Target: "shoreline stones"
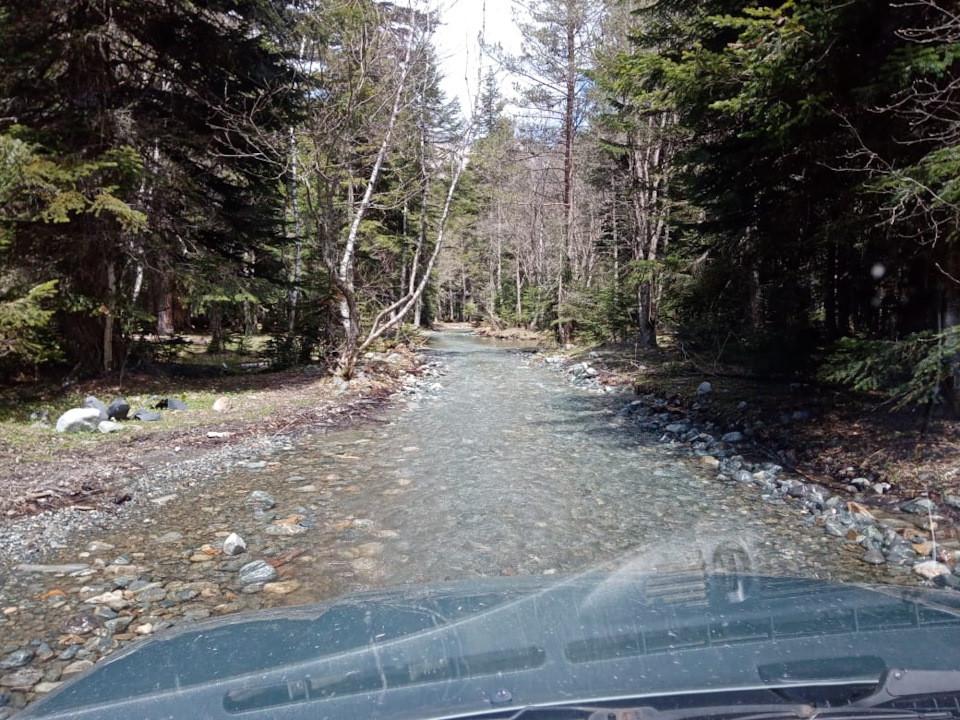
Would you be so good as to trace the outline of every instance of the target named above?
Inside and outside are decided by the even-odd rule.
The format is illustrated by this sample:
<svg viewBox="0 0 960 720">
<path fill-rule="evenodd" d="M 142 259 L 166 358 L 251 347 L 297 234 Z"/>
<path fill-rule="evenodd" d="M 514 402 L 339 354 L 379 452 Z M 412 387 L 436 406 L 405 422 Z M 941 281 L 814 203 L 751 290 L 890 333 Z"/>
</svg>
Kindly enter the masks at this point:
<svg viewBox="0 0 960 720">
<path fill-rule="evenodd" d="M 855 477 L 848 488 L 853 498 L 837 495 L 826 487 L 789 474 L 776 463 L 750 461 L 738 453 L 738 446 L 750 447 L 749 431 L 717 429 L 712 422 L 705 422 L 701 428 L 662 398 L 649 395 L 629 402 L 618 411 L 621 418 L 642 431 L 656 434 L 661 442 L 697 458 L 701 466 L 716 473 L 718 481 L 754 485 L 759 489 L 761 499 L 770 504 L 797 504 L 808 522 L 822 528 L 825 534 L 847 544 L 858 544 L 863 548 L 862 563 L 886 569 L 891 576 L 911 572 L 924 581 L 960 590 L 960 524 L 943 523 L 937 504 L 924 496 L 897 503 L 893 500 L 878 502 L 892 486 Z M 564 356 L 548 355 L 540 361 L 553 370 L 566 373 L 575 387 L 612 394 L 618 391 L 599 384 L 596 372 L 586 373 L 587 362 L 566 365 Z M 695 393 L 700 399 L 714 392 L 712 385 L 704 381 Z M 952 509 L 960 511 L 960 496 L 950 496 L 943 502 Z M 792 422 L 809 418 L 807 411 L 798 411 L 788 417 Z M 878 505 L 875 512 L 865 506 L 867 502 Z"/>
</svg>

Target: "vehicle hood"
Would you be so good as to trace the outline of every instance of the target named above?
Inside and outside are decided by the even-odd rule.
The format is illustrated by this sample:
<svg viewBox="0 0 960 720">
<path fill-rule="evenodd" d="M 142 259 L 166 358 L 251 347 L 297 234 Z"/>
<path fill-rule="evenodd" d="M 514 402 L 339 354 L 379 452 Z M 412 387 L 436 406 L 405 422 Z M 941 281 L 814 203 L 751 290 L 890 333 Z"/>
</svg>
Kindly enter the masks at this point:
<svg viewBox="0 0 960 720">
<path fill-rule="evenodd" d="M 960 668 L 960 617 L 956 592 L 844 585 L 819 581 L 776 577 L 621 571 L 546 578 L 487 578 L 359 593 L 322 604 L 272 610 L 201 622 L 129 647 L 26 710 L 20 717 L 255 718 L 449 718 L 487 712 L 508 717 L 515 708 L 562 701 L 598 702 L 612 699 L 755 688 L 784 688 L 813 681 L 838 684 L 873 683 L 889 667 L 944 670 Z"/>
</svg>

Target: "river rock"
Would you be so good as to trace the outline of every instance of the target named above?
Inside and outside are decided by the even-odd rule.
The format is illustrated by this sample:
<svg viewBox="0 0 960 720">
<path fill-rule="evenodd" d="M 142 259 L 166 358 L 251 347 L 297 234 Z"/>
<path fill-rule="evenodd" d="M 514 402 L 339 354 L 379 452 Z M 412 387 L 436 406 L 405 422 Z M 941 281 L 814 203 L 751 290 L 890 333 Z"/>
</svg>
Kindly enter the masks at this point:
<svg viewBox="0 0 960 720">
<path fill-rule="evenodd" d="M 56 432 L 61 433 L 73 433 L 87 431 L 95 431 L 101 419 L 99 410 L 95 408 L 76 408 L 67 411 L 58 418 L 56 425 Z"/>
<path fill-rule="evenodd" d="M 122 616 L 106 621 L 104 624 L 104 628 L 112 635 L 123 632 L 128 628 L 134 618 L 130 616 Z"/>
<path fill-rule="evenodd" d="M 712 393 L 713 389 L 711 382 L 703 381 L 698 387 L 696 391 L 696 396 L 703 396 Z"/>
<path fill-rule="evenodd" d="M 127 419 L 130 410 L 130 406 L 124 398 L 120 397 L 113 400 L 107 408 L 107 419 L 121 421 Z"/>
<path fill-rule="evenodd" d="M 62 674 L 64 676 L 84 672 L 93 667 L 94 663 L 90 660 L 83 659 L 75 661 L 64 667 Z"/>
<path fill-rule="evenodd" d="M 879 549 L 871 548 L 863 555 L 863 562 L 872 565 L 883 565 L 886 560 L 883 554 Z"/>
<path fill-rule="evenodd" d="M 296 536 L 304 534 L 308 532 L 309 529 L 298 523 L 283 523 L 281 524 L 273 524 L 267 527 L 264 532 L 270 536 L 279 537 Z"/>
<path fill-rule="evenodd" d="M 104 420 L 98 423 L 98 431 L 103 434 L 109 434 L 123 430 L 125 426 L 121 423 L 108 420 Z"/>
<path fill-rule="evenodd" d="M 279 582 L 266 582 L 263 587 L 263 592 L 269 594 L 284 595 L 289 594 L 295 591 L 301 586 L 301 582 L 297 579 Z"/>
<path fill-rule="evenodd" d="M 9 688 L 12 690 L 28 690 L 43 679 L 43 673 L 40 669 L 26 667 L 0 677 L 0 686 Z"/>
<path fill-rule="evenodd" d="M 37 693 L 38 695 L 47 694 L 60 687 L 63 683 L 59 681 L 42 681 L 33 687 L 33 692 Z"/>
<path fill-rule="evenodd" d="M 86 602 L 93 605 L 104 605 L 115 611 L 119 611 L 129 607 L 129 603 L 124 597 L 122 590 L 114 590 L 87 599 Z"/>
<path fill-rule="evenodd" d="M 268 492 L 261 490 L 255 490 L 249 494 L 245 500 L 245 504 L 249 507 L 258 507 L 264 510 L 269 510 L 275 508 L 276 504 L 273 498 Z M 250 463 L 245 466 L 249 467 L 255 463 Z"/>
<path fill-rule="evenodd" d="M 161 420 L 162 416 L 158 413 L 139 408 L 132 415 L 133 419 L 143 422 L 156 422 Z"/>
<path fill-rule="evenodd" d="M 737 431 L 733 431 L 726 434 L 722 436 L 721 441 L 727 443 L 733 443 L 742 442 L 745 438 L 742 432 Z"/>
<path fill-rule="evenodd" d="M 229 412 L 232 408 L 232 403 L 230 399 L 226 397 L 219 397 L 213 404 L 212 409 L 217 412 Z"/>
<path fill-rule="evenodd" d="M 750 484 L 754 482 L 754 476 L 749 471 L 745 470 L 737 470 L 733 476 L 734 480 L 740 483 L 746 484 Z"/>
<path fill-rule="evenodd" d="M 913 568 L 914 573 L 926 579 L 930 580 L 938 576 L 951 574 L 951 569 L 949 566 L 934 560 L 930 560 L 915 564 Z"/>
<path fill-rule="evenodd" d="M 240 569 L 238 577 L 239 581 L 242 585 L 249 585 L 269 583 L 277 579 L 277 573 L 275 568 L 265 561 L 261 560 L 257 560 L 246 564 Z"/>
<path fill-rule="evenodd" d="M 83 635 L 91 633 L 101 625 L 101 620 L 93 615 L 87 614 L 79 614 L 70 617 L 63 621 L 59 627 L 60 632 L 71 635 Z"/>
<path fill-rule="evenodd" d="M 247 547 L 243 538 L 236 533 L 232 533 L 224 540 L 223 547 L 223 553 L 227 556 L 234 556 L 239 555 L 245 552 Z"/>
<path fill-rule="evenodd" d="M 719 469 L 720 465 L 720 460 L 715 457 L 709 455 L 705 455 L 700 458 L 700 464 L 706 468 L 714 470 Z"/>
<path fill-rule="evenodd" d="M 34 651 L 22 648 L 11 653 L 0 662 L 0 670 L 8 670 L 22 667 L 28 664 L 34 657 Z"/>
<path fill-rule="evenodd" d="M 937 511 L 937 504 L 926 498 L 920 497 L 900 504 L 899 508 L 902 512 L 925 515 Z"/>
<path fill-rule="evenodd" d="M 99 411 L 99 420 L 105 420 L 109 419 L 108 410 L 107 406 L 100 400 L 93 396 L 88 396 L 84 401 L 83 408 L 95 409 Z"/>
<path fill-rule="evenodd" d="M 847 527 L 843 525 L 840 521 L 830 518 L 824 522 L 824 529 L 827 534 L 834 537 L 844 537 L 847 532 Z"/>
</svg>

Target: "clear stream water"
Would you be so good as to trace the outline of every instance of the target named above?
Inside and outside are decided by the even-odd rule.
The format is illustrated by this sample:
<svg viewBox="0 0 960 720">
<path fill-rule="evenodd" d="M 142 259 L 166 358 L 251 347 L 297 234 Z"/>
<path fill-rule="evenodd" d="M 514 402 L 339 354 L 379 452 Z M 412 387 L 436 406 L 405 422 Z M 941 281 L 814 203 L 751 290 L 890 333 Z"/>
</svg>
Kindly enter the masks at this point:
<svg viewBox="0 0 960 720">
<path fill-rule="evenodd" d="M 201 478 L 171 501 L 65 550 L 46 562 L 89 564 L 91 569 L 76 576 L 18 572 L 5 580 L 0 605 L 8 611 L 0 628 L 0 644 L 8 648 L 63 634 L 63 618 L 91 611 L 87 598 L 118 586 L 109 567 L 119 557 L 140 581 L 170 588 L 167 598 L 138 594 L 121 613 L 136 616 L 131 628 L 260 607 L 317 601 L 355 590 L 478 575 L 568 573 L 615 563 L 647 568 L 740 569 L 854 581 L 880 580 L 882 571 L 861 563 L 862 548 L 831 537 L 806 522 L 797 507 L 764 503 L 756 487 L 723 483 L 693 459 L 675 452 L 630 425 L 619 413 L 631 396 L 597 394 L 572 388 L 563 375 L 529 364 L 527 355 L 463 333 L 447 332 L 434 335 L 428 352 L 449 365 L 442 389 L 385 411 L 379 422 L 300 438 L 289 447 L 264 449 L 262 469 L 235 467 L 214 477 Z M 241 586 L 236 572 L 240 564 L 266 558 L 278 566 L 280 593 Z M 234 560 L 217 555 L 216 548 L 231 531 L 246 539 L 248 552 Z M 248 504 L 251 491 L 269 492 L 277 506 L 262 512 Z M 300 520 L 295 536 L 268 534 Z"/>
</svg>

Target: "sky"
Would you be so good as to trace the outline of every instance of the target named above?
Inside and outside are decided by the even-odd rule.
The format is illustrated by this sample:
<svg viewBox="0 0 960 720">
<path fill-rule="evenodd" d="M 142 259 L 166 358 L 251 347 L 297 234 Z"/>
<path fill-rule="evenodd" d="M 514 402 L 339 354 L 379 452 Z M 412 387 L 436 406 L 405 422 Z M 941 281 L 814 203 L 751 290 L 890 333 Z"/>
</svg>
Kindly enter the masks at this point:
<svg viewBox="0 0 960 720">
<path fill-rule="evenodd" d="M 518 52 L 520 44 L 520 34 L 513 21 L 512 0 L 441 0 L 440 10 L 442 23 L 435 33 L 435 42 L 445 76 L 443 88 L 449 97 L 459 97 L 463 111 L 466 115 L 471 102 L 477 94 L 478 69 L 485 73 L 487 68 L 491 67 L 491 59 L 481 56 L 478 37 L 482 31 L 488 44 L 501 43 L 508 52 Z M 508 81 L 500 85 L 505 96 L 512 92 Z"/>
</svg>

